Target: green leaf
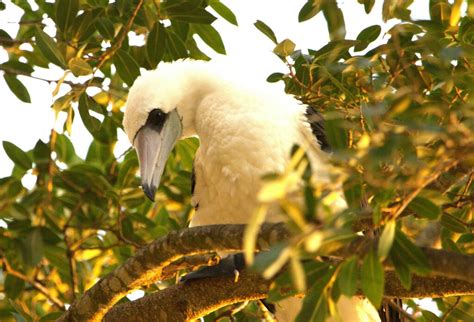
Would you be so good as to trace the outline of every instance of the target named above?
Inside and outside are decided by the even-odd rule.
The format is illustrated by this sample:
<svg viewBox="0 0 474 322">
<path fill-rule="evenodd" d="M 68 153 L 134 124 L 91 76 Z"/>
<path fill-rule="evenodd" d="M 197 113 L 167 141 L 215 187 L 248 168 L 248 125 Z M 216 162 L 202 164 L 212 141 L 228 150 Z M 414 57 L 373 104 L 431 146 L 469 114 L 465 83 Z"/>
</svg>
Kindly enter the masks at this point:
<svg viewBox="0 0 474 322">
<path fill-rule="evenodd" d="M 260 252 L 256 255 L 255 260 L 252 266 L 253 269 L 260 273 L 264 272 L 267 267 L 268 267 L 278 259 L 283 250 L 288 247 L 288 242 L 279 242 L 272 246 L 269 251 Z"/>
<path fill-rule="evenodd" d="M 296 295 L 298 293 L 294 290 L 291 276 L 289 271 L 287 270 L 280 274 L 279 274 L 275 281 L 275 285 L 272 288 L 269 293 L 269 301 L 275 302 L 287 297 Z M 315 261 L 307 261 L 302 264 L 305 272 L 307 284 L 314 285 L 319 278 L 325 275 L 328 271 L 334 269 L 326 263 Z"/>
<path fill-rule="evenodd" d="M 266 24 L 262 21 L 258 20 L 254 23 L 254 26 L 271 40 L 276 44 L 278 44 L 277 38 L 271 28 Z"/>
<path fill-rule="evenodd" d="M 5 81 L 10 89 L 17 98 L 22 101 L 26 103 L 31 103 L 31 99 L 29 93 L 27 89 L 19 79 L 14 75 L 5 73 L 4 76 Z"/>
<path fill-rule="evenodd" d="M 425 218 L 432 219 L 432 220 L 436 219 L 440 216 L 441 212 L 441 209 L 435 204 L 428 199 L 421 197 L 415 197 L 410 203 L 407 207 L 409 209 L 413 211 L 419 216 Z"/>
<path fill-rule="evenodd" d="M 359 3 L 364 5 L 365 12 L 368 14 L 370 13 L 375 3 L 375 0 L 358 0 Z"/>
<path fill-rule="evenodd" d="M 27 266 L 32 267 L 36 266 L 40 261 L 43 257 L 43 242 L 41 234 L 41 230 L 38 228 L 34 228 L 27 233 L 21 240 L 21 246 L 23 258 L 24 261 Z"/>
<path fill-rule="evenodd" d="M 363 262 L 361 269 L 361 287 L 364 294 L 370 301 L 377 309 L 380 305 L 383 297 L 384 287 L 384 272 L 382 264 L 372 249 L 366 256 Z"/>
<path fill-rule="evenodd" d="M 183 58 L 188 57 L 188 52 L 183 41 L 176 33 L 171 30 L 170 29 L 167 33 L 167 40 L 166 44 L 169 51 L 172 56 L 173 59 L 176 60 L 180 58 Z"/>
<path fill-rule="evenodd" d="M 381 32 L 381 27 L 378 25 L 374 25 L 368 27 L 361 31 L 357 37 L 357 40 L 361 41 L 354 48 L 355 51 L 360 51 L 365 49 L 372 42 L 377 39 Z"/>
<path fill-rule="evenodd" d="M 394 262 L 395 271 L 401 283 L 405 289 L 409 290 L 411 287 L 412 282 L 412 278 L 409 267 L 403 263 L 403 259 L 399 258 L 395 264 Z M 393 258 L 393 256 L 390 257 Z"/>
<path fill-rule="evenodd" d="M 406 20 L 410 20 L 410 10 L 407 8 L 411 5 L 412 1 L 388 0 L 384 0 L 382 10 L 382 17 L 384 22 L 390 19 L 395 18 Z M 449 14 L 444 13 L 445 17 L 449 22 Z M 430 9 L 433 7 L 430 0 Z"/>
<path fill-rule="evenodd" d="M 43 31 L 37 27 L 35 35 L 36 37 L 36 42 L 40 50 L 44 57 L 54 64 L 64 69 L 65 67 L 65 61 L 63 56 L 59 50 L 56 42 Z"/>
<path fill-rule="evenodd" d="M 140 75 L 140 71 L 138 63 L 134 59 L 128 52 L 120 48 L 115 55 L 113 61 L 118 73 L 123 81 L 129 86 L 132 86 L 136 78 Z"/>
<path fill-rule="evenodd" d="M 17 60 L 10 60 L 0 65 L 6 69 L 11 71 L 11 73 L 16 74 L 24 73 L 29 75 L 29 74 L 33 73 L 34 69 L 33 68 L 30 64 L 24 63 Z M 2 37 L 0 33 L 0 38 Z M 1 46 L 1 41 L 0 44 Z"/>
<path fill-rule="evenodd" d="M 360 178 L 356 177 L 351 177 L 343 183 L 344 194 L 346 201 L 348 204 L 350 208 L 357 210 L 361 208 L 362 202 L 362 186 L 360 180 Z"/>
<path fill-rule="evenodd" d="M 146 50 L 146 57 L 149 63 L 152 68 L 156 68 L 157 64 L 161 61 L 165 52 L 167 38 L 165 29 L 162 23 L 161 24 L 158 20 L 154 25 L 149 34 L 147 38 L 147 41 L 145 46 Z"/>
<path fill-rule="evenodd" d="M 338 276 L 338 280 L 337 278 L 339 288 L 342 293 L 343 294 L 349 297 L 351 297 L 356 293 L 357 289 L 358 274 L 357 259 L 356 257 L 351 257 L 347 259 L 342 263 Z"/>
<path fill-rule="evenodd" d="M 6 48 L 9 47 L 13 46 L 14 44 L 13 38 L 5 31 L 2 29 L 0 29 L 0 46 L 2 46 Z"/>
<path fill-rule="evenodd" d="M 91 74 L 93 70 L 91 66 L 84 60 L 78 57 L 69 60 L 68 65 L 68 66 L 72 73 L 76 76 L 83 76 Z"/>
<path fill-rule="evenodd" d="M 328 313 L 328 300 L 327 295 L 326 288 L 330 281 L 334 272 L 334 269 L 329 269 L 324 275 L 320 275 L 306 295 L 303 302 L 303 306 L 295 321 L 296 322 L 305 322 L 309 321 L 316 322 L 324 322 Z"/>
<path fill-rule="evenodd" d="M 321 7 L 322 1 L 318 0 L 309 0 L 301 9 L 298 15 L 298 21 L 301 22 L 305 21 L 310 19 L 316 15 L 321 11 Z"/>
<path fill-rule="evenodd" d="M 230 23 L 237 26 L 238 24 L 236 17 L 234 14 L 228 7 L 218 0 L 212 0 L 209 2 L 209 6 L 215 11 L 223 18 L 229 22 Z"/>
<path fill-rule="evenodd" d="M 204 24 L 210 24 L 217 19 L 214 15 L 201 8 L 197 8 L 191 11 L 183 11 L 167 10 L 169 18 L 177 20 L 191 23 Z"/>
<path fill-rule="evenodd" d="M 87 41 L 98 29 L 95 23 L 99 16 L 100 10 L 95 10 L 91 11 L 86 11 L 79 15 L 75 20 L 74 26 L 72 24 L 74 37 L 80 41 L 80 42 Z"/>
<path fill-rule="evenodd" d="M 273 73 L 267 77 L 266 81 L 270 83 L 274 83 L 279 81 L 283 79 L 284 74 L 282 73 L 277 72 Z"/>
<path fill-rule="evenodd" d="M 23 169 L 27 170 L 31 168 L 32 166 L 32 162 L 29 156 L 22 150 L 12 143 L 7 141 L 3 141 L 3 147 L 5 151 L 8 156 L 15 164 Z"/>
<path fill-rule="evenodd" d="M 444 213 L 441 217 L 441 225 L 450 230 L 451 231 L 459 233 L 464 233 L 468 231 L 468 230 L 464 223 L 462 222 L 454 216 L 446 213 Z"/>
<path fill-rule="evenodd" d="M 35 163 L 39 166 L 47 166 L 51 158 L 51 151 L 48 145 L 42 141 L 38 140 L 33 149 L 33 162 Z"/>
<path fill-rule="evenodd" d="M 123 162 L 120 165 L 120 166 L 117 178 L 117 187 L 125 187 L 131 184 L 135 178 L 139 166 L 138 161 L 135 150 L 130 150 L 126 155 Z"/>
<path fill-rule="evenodd" d="M 221 37 L 215 28 L 210 25 L 194 24 L 192 28 L 199 36 L 205 43 L 218 53 L 225 55 L 226 53 L 225 47 Z"/>
<path fill-rule="evenodd" d="M 113 39 L 115 35 L 115 31 L 114 26 L 110 19 L 109 19 L 105 17 L 104 18 L 100 18 L 96 21 L 96 25 L 98 30 L 102 36 L 106 39 Z"/>
<path fill-rule="evenodd" d="M 66 135 L 62 134 L 57 134 L 55 148 L 55 150 L 57 154 L 59 160 L 67 164 L 68 164 L 77 158 L 74 147 L 72 143 Z"/>
<path fill-rule="evenodd" d="M 342 10 L 338 6 L 336 0 L 327 0 L 323 2 L 322 9 L 324 15 L 326 20 L 331 41 L 332 40 L 340 40 L 344 39 L 346 32 L 345 23 L 343 14 Z"/>
<path fill-rule="evenodd" d="M 93 100 L 89 98 L 87 94 L 85 92 L 80 96 L 79 103 L 79 111 L 80 115 L 85 127 L 86 127 L 91 134 L 92 134 L 98 130 L 99 130 L 100 126 L 100 121 L 90 115 L 89 111 L 90 109 L 90 105 L 95 104 L 97 104 Z"/>
<path fill-rule="evenodd" d="M 429 262 L 424 253 L 414 244 L 398 229 L 397 229 L 395 234 L 395 238 L 390 252 L 390 256 L 393 262 L 399 262 L 400 260 L 412 270 L 421 275 L 427 274 L 431 271 Z"/>
<path fill-rule="evenodd" d="M 55 16 L 57 25 L 61 31 L 67 31 L 71 25 L 74 21 L 79 10 L 79 0 L 59 0 L 55 2 Z"/>
<path fill-rule="evenodd" d="M 296 46 L 294 42 L 289 39 L 286 39 L 281 42 L 277 44 L 273 51 L 276 54 L 281 57 L 286 57 L 291 55 L 294 51 Z"/>
<path fill-rule="evenodd" d="M 422 310 L 421 312 L 423 317 L 425 318 L 425 321 L 436 322 L 440 322 L 442 321 L 440 317 L 439 317 L 435 314 L 431 312 L 426 310 Z"/>
<path fill-rule="evenodd" d="M 56 321 L 65 313 L 61 311 L 57 312 L 53 312 L 45 315 L 40 318 L 39 322 L 54 321 Z"/>
<path fill-rule="evenodd" d="M 394 220 L 389 220 L 391 221 L 387 222 L 384 228 L 379 241 L 378 246 L 377 252 L 378 256 L 381 260 L 383 260 L 389 255 L 393 242 L 395 236 L 396 228 L 396 221 Z"/>
<path fill-rule="evenodd" d="M 329 119 L 329 118 L 325 120 L 325 125 L 326 135 L 328 140 L 331 147 L 334 151 L 346 149 L 348 144 L 348 135 L 346 130 L 342 126 L 343 121 L 340 119 L 333 119 L 335 118 Z"/>
<path fill-rule="evenodd" d="M 4 290 L 8 298 L 9 298 L 13 300 L 15 299 L 22 293 L 25 286 L 25 282 L 21 279 L 20 279 L 13 275 L 9 274 L 7 274 L 4 281 Z"/>
</svg>

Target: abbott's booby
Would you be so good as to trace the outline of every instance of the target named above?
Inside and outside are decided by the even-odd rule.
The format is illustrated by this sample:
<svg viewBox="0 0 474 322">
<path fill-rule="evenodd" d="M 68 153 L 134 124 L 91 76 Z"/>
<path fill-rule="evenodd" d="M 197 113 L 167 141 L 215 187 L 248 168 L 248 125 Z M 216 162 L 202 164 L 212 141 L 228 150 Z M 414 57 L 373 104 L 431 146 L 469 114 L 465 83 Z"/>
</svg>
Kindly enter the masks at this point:
<svg viewBox="0 0 474 322">
<path fill-rule="evenodd" d="M 290 158 L 290 153 L 293 145 L 306 146 L 311 143 L 315 148 L 307 150 L 315 180 L 325 182 L 329 181 L 326 151 L 328 147 L 321 125 L 321 120 L 315 112 L 292 97 L 268 84 L 254 84 L 250 76 L 241 78 L 211 62 L 185 60 L 171 63 L 161 63 L 155 71 L 147 72 L 136 80 L 129 93 L 123 122 L 125 131 L 138 154 L 143 188 L 146 195 L 153 200 L 168 157 L 177 140 L 191 136 L 198 136 L 201 142 L 194 161 L 195 185 L 193 189 L 193 204 L 196 210 L 189 226 L 247 223 L 260 203 L 257 197 L 262 184 L 262 176 L 271 173 L 283 173 Z M 352 311 L 362 314 L 361 319 L 353 320 L 357 316 L 352 313 L 348 316 L 341 312 L 344 321 L 379 321 L 377 311 L 364 299 L 345 299 L 340 309 L 350 303 Z M 283 321 L 291 321 L 295 314 L 283 308 L 279 313 Z M 270 212 L 265 220 L 271 222 L 281 221 L 282 217 L 276 212 Z M 301 300 L 289 299 L 287 303 L 293 302 L 290 307 L 299 307 Z"/>
</svg>

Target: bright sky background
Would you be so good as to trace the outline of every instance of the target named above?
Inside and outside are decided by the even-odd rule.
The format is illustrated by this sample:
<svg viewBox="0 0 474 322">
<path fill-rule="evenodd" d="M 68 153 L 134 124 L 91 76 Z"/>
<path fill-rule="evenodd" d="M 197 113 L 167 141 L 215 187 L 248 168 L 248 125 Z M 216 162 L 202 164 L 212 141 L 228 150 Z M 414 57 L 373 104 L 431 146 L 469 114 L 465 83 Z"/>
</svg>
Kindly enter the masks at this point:
<svg viewBox="0 0 474 322">
<path fill-rule="evenodd" d="M 276 71 L 286 72 L 285 66 L 278 60 L 272 52 L 274 45 L 252 25 L 258 19 L 264 21 L 273 29 L 279 41 L 289 38 L 295 42 L 298 48 L 304 49 L 309 48 L 318 49 L 329 41 L 326 23 L 321 13 L 309 21 L 298 23 L 297 18 L 300 9 L 307 0 L 242 0 L 238 1 L 222 0 L 236 14 L 239 26 L 234 26 L 220 18 L 213 24 L 221 34 L 226 47 L 229 63 L 236 64 L 264 81 L 269 74 Z M 50 107 L 53 101 L 51 94 L 55 86 L 42 81 L 20 76 L 19 78 L 29 90 L 32 102 L 28 104 L 19 101 L 9 90 L 2 77 L 0 77 L 0 141 L 9 140 L 24 150 L 32 149 L 39 138 L 47 142 L 51 129 L 55 124 L 54 114 Z M 346 20 L 347 39 L 354 39 L 361 30 L 372 24 L 382 24 L 381 17 L 382 0 L 377 0 L 370 15 L 366 15 L 362 5 L 355 0 L 343 0 L 339 2 Z M 10 0 L 5 0 L 6 10 L 0 12 L 0 27 L 14 37 L 18 29 L 18 23 L 23 11 L 12 4 Z M 79 156 L 84 157 L 92 138 L 84 128 L 78 117 L 73 126 L 72 140 Z M 412 17 L 419 19 L 428 19 L 428 0 L 416 0 L 412 8 Z M 0 177 L 10 175 L 13 164 L 8 158 L 0 144 Z M 60 69 L 51 64 L 52 70 L 38 69 L 32 75 L 50 79 L 58 79 L 63 75 Z M 119 130 L 119 142 L 116 148 L 117 156 L 128 148 L 129 144 L 123 132 Z M 0 47 L 0 63 L 7 60 L 7 53 Z M 205 50 L 213 58 L 222 59 L 221 55 L 216 54 L 211 50 Z M 383 26 L 381 38 L 394 22 L 392 21 L 389 26 Z M 62 124 L 63 115 L 56 124 Z M 56 130 L 61 131 L 60 125 Z"/>
</svg>

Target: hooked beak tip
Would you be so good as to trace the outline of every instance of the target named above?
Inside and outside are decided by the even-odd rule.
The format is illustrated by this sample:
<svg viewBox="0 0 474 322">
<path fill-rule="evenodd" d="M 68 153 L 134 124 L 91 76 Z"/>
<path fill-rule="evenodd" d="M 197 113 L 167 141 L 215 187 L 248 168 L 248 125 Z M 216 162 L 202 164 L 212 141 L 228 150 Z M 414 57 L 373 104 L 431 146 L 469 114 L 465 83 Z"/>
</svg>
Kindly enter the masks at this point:
<svg viewBox="0 0 474 322">
<path fill-rule="evenodd" d="M 153 202 L 155 201 L 155 197 L 156 187 L 147 184 L 143 184 L 142 187 L 143 190 L 146 196 Z"/>
</svg>

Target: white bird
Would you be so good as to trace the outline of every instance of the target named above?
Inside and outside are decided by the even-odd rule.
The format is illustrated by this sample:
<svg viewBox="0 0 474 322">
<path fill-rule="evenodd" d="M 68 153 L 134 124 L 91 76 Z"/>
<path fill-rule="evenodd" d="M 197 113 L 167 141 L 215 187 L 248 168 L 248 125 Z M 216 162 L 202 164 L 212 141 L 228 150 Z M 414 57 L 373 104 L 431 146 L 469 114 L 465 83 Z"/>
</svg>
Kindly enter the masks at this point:
<svg viewBox="0 0 474 322">
<path fill-rule="evenodd" d="M 317 115 L 293 97 L 267 84 L 257 84 L 247 78 L 236 77 L 235 73 L 212 62 L 186 60 L 170 63 L 161 63 L 156 71 L 147 72 L 136 80 L 129 93 L 123 123 L 125 131 L 136 150 L 139 158 L 143 190 L 148 197 L 153 200 L 171 150 L 179 139 L 191 136 L 199 136 L 200 144 L 194 162 L 195 183 L 192 202 L 196 210 L 189 226 L 220 224 L 246 224 L 259 204 L 258 193 L 262 185 L 262 176 L 271 173 L 283 173 L 290 158 L 290 151 L 294 145 L 308 146 L 308 141 L 317 147 L 308 151 L 314 178 L 322 182 L 329 181 L 327 155 L 320 147 L 327 148 L 319 119 L 314 119 Z M 380 321 L 377 311 L 366 299 L 354 298 L 342 298 L 337 305 L 343 321 Z M 301 305 L 301 299 L 289 299 L 277 304 L 277 321 L 293 321 Z M 283 219 L 277 211 L 270 211 L 266 218 L 267 222 L 277 222 Z"/>
</svg>

